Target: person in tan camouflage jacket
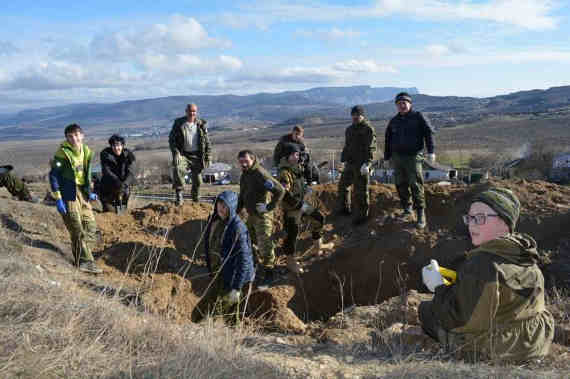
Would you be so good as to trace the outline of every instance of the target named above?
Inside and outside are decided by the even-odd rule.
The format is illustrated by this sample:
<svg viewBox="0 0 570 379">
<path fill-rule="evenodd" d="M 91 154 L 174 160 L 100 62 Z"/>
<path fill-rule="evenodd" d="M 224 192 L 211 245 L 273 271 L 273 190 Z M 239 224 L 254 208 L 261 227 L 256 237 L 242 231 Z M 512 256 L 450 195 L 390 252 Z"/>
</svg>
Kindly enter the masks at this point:
<svg viewBox="0 0 570 379">
<path fill-rule="evenodd" d="M 472 357 L 508 361 L 523 361 L 543 357 L 548 354 L 554 335 L 554 319 L 545 306 L 545 291 L 543 274 L 537 265 L 537 242 L 528 235 L 516 233 L 515 228 L 520 212 L 520 202 L 512 191 L 502 188 L 492 188 L 477 195 L 473 200 L 468 214 L 463 217 L 468 226 L 471 239 L 476 248 L 467 253 L 466 258 L 458 267 L 456 283 L 445 285 L 439 273 L 434 277 L 423 272 L 424 283 L 430 288 L 435 288 L 435 295 L 432 301 L 420 303 L 419 315 L 424 331 L 431 337 L 453 349 L 466 352 Z"/>
</svg>

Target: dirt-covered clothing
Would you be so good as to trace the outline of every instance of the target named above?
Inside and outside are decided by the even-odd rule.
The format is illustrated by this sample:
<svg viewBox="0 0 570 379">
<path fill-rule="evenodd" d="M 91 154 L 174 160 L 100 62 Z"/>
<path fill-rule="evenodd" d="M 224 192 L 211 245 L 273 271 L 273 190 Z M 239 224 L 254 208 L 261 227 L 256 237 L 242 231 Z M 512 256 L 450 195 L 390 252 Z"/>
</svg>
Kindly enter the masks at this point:
<svg viewBox="0 0 570 379">
<path fill-rule="evenodd" d="M 398 153 L 402 155 L 415 155 L 419 153 L 426 147 L 429 154 L 434 153 L 434 142 L 433 138 L 434 130 L 429 121 L 421 112 L 411 110 L 403 115 L 399 113 L 389 121 L 385 134 L 385 143 L 384 160 L 391 160 L 393 153 Z"/>
<path fill-rule="evenodd" d="M 197 137 L 198 146 L 197 150 L 193 151 L 192 153 L 200 158 L 202 163 L 202 168 L 205 168 L 209 166 L 211 155 L 211 149 L 207 127 L 206 128 L 207 121 L 199 118 L 195 123 L 197 127 L 198 139 Z M 188 121 L 186 115 L 175 120 L 169 135 L 169 146 L 173 156 L 173 161 L 176 154 L 185 154 L 184 148 L 187 138 L 185 135 L 186 130 L 183 125 Z"/>
<path fill-rule="evenodd" d="M 250 215 L 257 214 L 256 204 L 261 203 L 267 204 L 267 210 L 272 211 L 282 199 L 285 192 L 281 184 L 274 179 L 259 163 L 256 159 L 251 167 L 242 173 L 240 180 L 240 190 L 238 204 L 238 214 L 244 207 Z"/>
<path fill-rule="evenodd" d="M 71 201 L 65 201 L 67 213 L 62 216 L 65 225 L 70 235 L 71 241 L 72 252 L 74 259 L 76 265 L 89 261 L 94 261 L 90 245 L 96 241 L 96 236 L 97 228 L 96 221 L 94 217 L 91 205 L 82 190 L 77 190 L 77 196 L 75 200 Z"/>
<path fill-rule="evenodd" d="M 536 263 L 538 258 L 536 242 L 530 236 L 522 234 L 512 234 L 485 243 L 468 253 L 466 259 L 460 266 L 457 272 L 457 281 L 450 286 L 442 285 L 437 287 L 432 301 L 421 303 L 419 311 L 421 321 L 424 329 L 429 335 L 443 343 L 455 342 L 467 351 L 477 351 L 483 357 L 495 359 L 520 361 L 544 356 L 548 353 L 554 334 L 554 319 L 545 306 L 544 278 Z"/>
<path fill-rule="evenodd" d="M 352 124 L 345 130 L 345 143 L 341 155 L 341 162 L 345 162 L 359 167 L 364 163 L 371 163 L 374 158 L 374 154 L 376 151 L 376 134 L 374 128 L 368 120 L 364 119 L 356 124 Z"/>
<path fill-rule="evenodd" d="M 285 148 L 287 144 L 291 144 L 295 145 L 299 148 L 300 154 L 305 153 L 306 149 L 306 145 L 305 145 L 303 136 L 298 138 L 300 139 L 295 140 L 292 133 L 282 136 L 279 141 L 275 147 L 273 155 L 273 162 L 274 166 L 278 167 L 282 158 L 285 157 Z"/>
<path fill-rule="evenodd" d="M 91 184 L 91 175 L 93 154 L 87 145 L 83 144 L 79 150 L 75 150 L 66 140 L 60 146 L 53 158 L 51 164 L 51 169 L 49 175 L 51 190 L 57 200 L 61 198 L 66 201 L 72 201 L 76 200 L 77 192 L 78 187 L 82 190 L 87 199 L 92 191 Z"/>
<path fill-rule="evenodd" d="M 32 197 L 25 183 L 16 176 L 10 172 L 14 168 L 9 165 L 4 166 L 0 166 L 0 187 L 5 187 L 9 191 L 12 196 L 16 196 L 20 200 L 28 201 L 32 199 Z"/>
<path fill-rule="evenodd" d="M 301 212 L 301 208 L 303 204 L 306 191 L 306 187 L 300 166 L 290 164 L 285 156 L 280 161 L 278 178 L 286 191 L 285 196 L 282 203 L 284 212 L 284 229 L 287 235 L 284 241 L 283 248 L 286 255 L 293 255 L 296 250 L 297 239 L 299 232 L 299 227 L 303 218 L 308 221 L 312 234 L 312 239 L 319 239 L 322 235 L 322 230 L 324 223 L 324 215 L 316 208 L 306 215 Z"/>
</svg>

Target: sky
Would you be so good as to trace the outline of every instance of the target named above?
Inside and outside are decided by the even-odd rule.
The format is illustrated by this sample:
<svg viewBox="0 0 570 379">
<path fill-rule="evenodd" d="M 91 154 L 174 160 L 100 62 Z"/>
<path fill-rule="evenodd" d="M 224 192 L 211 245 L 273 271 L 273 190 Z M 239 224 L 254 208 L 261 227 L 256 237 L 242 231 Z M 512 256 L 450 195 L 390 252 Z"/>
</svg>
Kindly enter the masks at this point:
<svg viewBox="0 0 570 379">
<path fill-rule="evenodd" d="M 246 94 L 306 89 L 315 87 L 360 85 L 414 87 L 424 94 L 485 97 L 523 90 L 570 85 L 570 2 L 541 0 L 336 0 L 332 1 L 226 0 L 193 1 L 105 0 L 75 2 L 52 0 L 2 1 L 0 9 L 0 113 L 80 102 L 107 102 L 178 95 L 219 94 Z"/>
</svg>

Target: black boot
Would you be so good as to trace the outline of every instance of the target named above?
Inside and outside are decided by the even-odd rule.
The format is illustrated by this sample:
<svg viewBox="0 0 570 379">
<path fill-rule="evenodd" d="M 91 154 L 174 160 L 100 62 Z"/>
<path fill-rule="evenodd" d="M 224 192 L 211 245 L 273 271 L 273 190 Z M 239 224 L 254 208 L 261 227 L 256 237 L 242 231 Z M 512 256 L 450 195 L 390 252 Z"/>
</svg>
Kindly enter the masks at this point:
<svg viewBox="0 0 570 379">
<path fill-rule="evenodd" d="M 415 211 L 417 211 L 417 227 L 418 229 L 422 229 L 426 227 L 426 218 L 425 209 L 423 208 L 419 208 Z"/>
</svg>

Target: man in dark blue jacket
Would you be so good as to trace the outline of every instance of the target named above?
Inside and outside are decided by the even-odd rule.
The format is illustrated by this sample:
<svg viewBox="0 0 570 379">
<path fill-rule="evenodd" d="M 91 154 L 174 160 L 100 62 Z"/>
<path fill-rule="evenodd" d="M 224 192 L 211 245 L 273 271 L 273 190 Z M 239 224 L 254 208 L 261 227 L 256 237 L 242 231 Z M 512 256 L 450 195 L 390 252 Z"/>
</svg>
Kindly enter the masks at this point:
<svg viewBox="0 0 570 379">
<path fill-rule="evenodd" d="M 213 213 L 209 218 L 204 237 L 205 245 L 205 255 L 208 268 L 213 280 L 196 306 L 192 314 L 192 322 L 198 322 L 208 315 L 223 315 L 229 323 L 237 322 L 239 318 L 239 302 L 243 297 L 242 290 L 248 291 L 250 285 L 254 278 L 254 268 L 251 241 L 246 226 L 237 213 L 238 195 L 232 191 L 224 191 L 215 200 Z"/>
<path fill-rule="evenodd" d="M 420 112 L 412 110 L 412 97 L 403 91 L 397 95 L 395 99 L 398 114 L 390 120 L 386 130 L 385 139 L 385 150 L 384 157 L 385 161 L 392 160 L 392 165 L 394 169 L 395 181 L 401 204 L 404 210 L 403 217 L 407 220 L 412 214 L 412 201 L 417 214 L 417 228 L 424 228 L 426 224 L 424 186 L 422 166 L 424 159 L 422 152 L 424 148 L 424 142 L 427 149 L 428 161 L 435 162 L 433 135 L 434 131 L 428 120 Z"/>
</svg>

